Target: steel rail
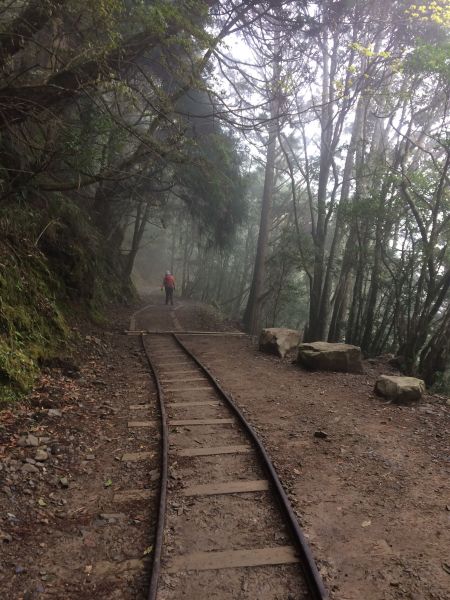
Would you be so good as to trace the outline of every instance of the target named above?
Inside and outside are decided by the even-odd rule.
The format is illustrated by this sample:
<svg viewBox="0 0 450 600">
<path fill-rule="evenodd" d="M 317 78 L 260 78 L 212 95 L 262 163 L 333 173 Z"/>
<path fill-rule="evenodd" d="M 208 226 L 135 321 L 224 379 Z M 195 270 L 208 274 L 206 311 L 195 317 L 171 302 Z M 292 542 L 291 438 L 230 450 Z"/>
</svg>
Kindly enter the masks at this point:
<svg viewBox="0 0 450 600">
<path fill-rule="evenodd" d="M 183 343 L 176 333 L 172 334 L 178 344 L 190 357 L 205 374 L 218 393 L 226 402 L 238 418 L 252 439 L 258 450 L 274 487 L 277 493 L 279 500 L 288 520 L 296 547 L 300 554 L 302 569 L 309 591 L 315 600 L 327 600 L 328 594 L 319 572 L 313 556 L 306 539 L 301 529 L 289 500 L 268 454 L 258 436 L 241 411 L 234 402 L 231 397 L 220 385 L 208 369 Z"/>
<path fill-rule="evenodd" d="M 164 400 L 164 395 L 157 371 L 154 367 L 153 363 L 145 345 L 144 339 L 144 335 L 141 334 L 140 338 L 142 347 L 153 378 L 156 386 L 161 418 L 161 465 L 160 488 L 156 533 L 153 551 L 153 555 L 152 570 L 148 595 L 148 600 L 156 600 L 161 566 L 161 562 L 167 503 L 168 460 L 168 432 L 167 415 Z"/>
</svg>

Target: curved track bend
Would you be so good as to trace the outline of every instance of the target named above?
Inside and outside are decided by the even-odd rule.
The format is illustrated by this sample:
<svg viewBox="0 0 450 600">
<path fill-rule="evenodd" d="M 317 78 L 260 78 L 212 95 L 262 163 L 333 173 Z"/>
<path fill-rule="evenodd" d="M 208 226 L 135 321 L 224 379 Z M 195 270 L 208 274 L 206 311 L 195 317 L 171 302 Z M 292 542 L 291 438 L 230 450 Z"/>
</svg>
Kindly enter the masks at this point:
<svg viewBox="0 0 450 600">
<path fill-rule="evenodd" d="M 188 349 L 178 335 L 156 335 L 141 335 L 141 343 L 156 384 L 161 409 L 162 469 L 158 522 L 153 558 L 153 569 L 148 598 L 152 600 L 228 600 L 257 598 L 261 600 L 325 600 L 327 595 L 315 563 L 281 483 L 263 446 L 241 412 L 209 371 Z M 148 427 L 159 425 L 149 422 Z"/>
</svg>

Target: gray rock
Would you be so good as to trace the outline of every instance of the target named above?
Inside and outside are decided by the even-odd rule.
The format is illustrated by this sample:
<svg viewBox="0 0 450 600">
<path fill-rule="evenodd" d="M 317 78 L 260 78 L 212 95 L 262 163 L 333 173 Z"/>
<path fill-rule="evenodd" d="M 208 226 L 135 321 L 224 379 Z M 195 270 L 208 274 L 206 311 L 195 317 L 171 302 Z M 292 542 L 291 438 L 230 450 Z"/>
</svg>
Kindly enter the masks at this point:
<svg viewBox="0 0 450 600">
<path fill-rule="evenodd" d="M 32 474 L 36 474 L 39 473 L 39 469 L 34 465 L 27 463 L 25 463 L 22 467 L 21 471 L 24 473 Z"/>
<path fill-rule="evenodd" d="M 404 403 L 408 403 L 420 400 L 426 388 L 423 380 L 412 377 L 394 376 L 382 375 L 376 381 L 374 390 L 376 394 L 397 402 Z"/>
<path fill-rule="evenodd" d="M 61 477 L 59 480 L 59 484 L 64 488 L 68 488 L 69 486 L 69 482 L 67 477 Z"/>
<path fill-rule="evenodd" d="M 118 521 L 122 520 L 126 517 L 123 513 L 100 513 L 99 518 L 110 523 L 114 523 Z"/>
<path fill-rule="evenodd" d="M 271 354 L 275 354 L 283 359 L 288 352 L 296 349 L 301 339 L 301 333 L 296 330 L 285 328 L 266 328 L 261 331 L 259 342 L 259 349 L 262 351 Z"/>
<path fill-rule="evenodd" d="M 39 444 L 39 438 L 33 435 L 33 434 L 29 434 L 25 436 L 20 437 L 18 441 L 18 445 L 21 447 L 37 447 Z"/>
<path fill-rule="evenodd" d="M 361 350 L 359 347 L 347 344 L 322 342 L 300 343 L 298 350 L 297 362 L 309 369 L 316 370 L 344 372 L 363 373 Z"/>
<path fill-rule="evenodd" d="M 49 409 L 48 412 L 48 416 L 53 417 L 62 417 L 62 412 L 58 409 Z"/>
<path fill-rule="evenodd" d="M 45 450 L 39 449 L 38 449 L 34 458 L 36 461 L 43 462 L 47 460 L 48 460 L 49 456 L 47 452 Z"/>
</svg>

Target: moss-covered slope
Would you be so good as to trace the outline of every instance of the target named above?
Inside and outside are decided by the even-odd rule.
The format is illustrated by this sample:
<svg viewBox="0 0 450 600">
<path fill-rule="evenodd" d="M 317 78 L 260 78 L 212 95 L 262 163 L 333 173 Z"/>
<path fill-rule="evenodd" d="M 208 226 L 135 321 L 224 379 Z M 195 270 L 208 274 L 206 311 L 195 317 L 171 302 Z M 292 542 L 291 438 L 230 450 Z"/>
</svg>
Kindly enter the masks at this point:
<svg viewBox="0 0 450 600">
<path fill-rule="evenodd" d="M 72 334 L 67 320 L 75 314 L 84 315 L 99 319 L 106 302 L 122 299 L 129 290 L 124 288 L 111 263 L 96 230 L 92 227 L 88 218 L 76 205 L 63 197 L 53 197 L 34 209 L 22 206 L 7 207 L 0 211 L 0 403 L 14 399 L 30 389 L 39 372 L 40 360 L 55 356 L 70 339 Z"/>
</svg>

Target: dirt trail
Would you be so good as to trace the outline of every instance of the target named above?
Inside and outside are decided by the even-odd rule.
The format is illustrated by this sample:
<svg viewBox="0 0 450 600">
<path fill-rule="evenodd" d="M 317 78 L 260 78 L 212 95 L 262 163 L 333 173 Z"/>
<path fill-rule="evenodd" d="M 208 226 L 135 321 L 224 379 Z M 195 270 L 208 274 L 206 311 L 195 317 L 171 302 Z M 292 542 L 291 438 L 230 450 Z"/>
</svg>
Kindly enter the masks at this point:
<svg viewBox="0 0 450 600">
<path fill-rule="evenodd" d="M 287 362 L 261 355 L 250 341 L 233 338 L 219 341 L 201 338 L 190 338 L 188 344 L 205 362 L 246 413 L 259 432 L 269 450 L 301 520 L 334 598 L 341 600 L 372 600 L 409 598 L 415 600 L 444 600 L 450 596 L 449 478 L 448 472 L 449 405 L 429 396 L 417 407 L 402 407 L 384 403 L 372 394 L 373 383 L 378 370 L 375 366 L 366 366 L 366 375 L 308 373 Z M 315 437 L 316 431 L 324 431 L 326 438 Z"/>
<path fill-rule="evenodd" d="M 309 539 L 320 568 L 335 600 L 445 600 L 450 594 L 449 492 L 448 475 L 449 406 L 445 401 L 429 396 L 418 406 L 407 408 L 384 403 L 372 395 L 373 378 L 385 368 L 379 364 L 366 365 L 365 375 L 307 373 L 287 362 L 260 354 L 249 339 L 186 337 L 186 341 L 232 394 L 265 441 Z M 145 418 L 157 419 L 154 391 L 136 337 L 121 334 L 130 326 L 130 311 L 121 311 L 113 317 L 114 327 L 108 330 L 84 328 L 77 362 L 81 369 L 49 368 L 29 402 L 0 414 L 0 597 L 13 600 L 61 598 L 144 600 L 148 582 L 155 508 L 153 492 L 158 487 L 159 440 L 156 434 L 126 426 L 134 407 L 149 400 L 153 406 L 145 410 Z M 174 329 L 174 313 L 183 329 L 227 329 L 214 312 L 194 303 L 179 304 L 175 313 L 161 304 L 159 295 L 142 304 L 156 304 L 135 316 L 135 326 Z M 37 447 L 23 444 L 29 433 L 37 437 L 46 460 L 36 461 Z M 242 578 L 239 594 L 271 583 Z M 125 453 L 148 452 L 146 459 L 138 463 L 120 460 Z M 143 500 L 122 495 L 137 489 L 149 497 Z M 313 436 L 318 430 L 326 432 L 326 439 Z M 176 443 L 188 444 L 181 431 Z M 280 591 L 279 600 L 288 600 Z"/>
<path fill-rule="evenodd" d="M 150 401 L 155 408 L 156 396 L 137 338 L 124 336 L 122 332 L 129 326 L 129 310 L 112 316 L 114 330 L 84 327 L 76 361 L 81 369 L 48 369 L 28 402 L 0 414 L 0 598 L 7 600 L 56 599 L 92 599 L 143 600 L 146 596 L 149 575 L 157 489 L 159 476 L 159 435 L 149 436 L 147 431 L 131 430 L 126 424 L 133 414 L 159 419 L 155 409 L 130 408 Z M 125 454 L 147 451 L 146 460 L 137 463 L 122 460 Z M 33 445 L 20 445 L 28 439 L 38 444 L 47 457 L 42 463 L 34 459 L 38 449 Z M 144 499 L 126 494 L 135 489 L 150 497 Z"/>
<path fill-rule="evenodd" d="M 213 372 L 242 408 L 268 447 L 309 539 L 323 575 L 334 598 L 341 600 L 395 600 L 403 598 L 414 600 L 444 600 L 450 596 L 450 544 L 449 527 L 450 513 L 449 458 L 450 407 L 448 401 L 430 395 L 414 407 L 397 406 L 380 400 L 372 392 L 377 374 L 392 371 L 384 363 L 366 362 L 364 375 L 306 372 L 293 364 L 259 353 L 249 338 L 214 338 L 187 336 L 183 339 Z M 205 313 L 186 308 L 176 311 L 182 328 L 204 325 Z M 140 323 L 149 324 L 150 315 L 143 313 Z M 324 431 L 326 438 L 315 437 L 316 431 Z"/>
</svg>

